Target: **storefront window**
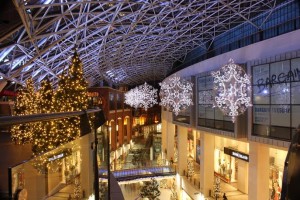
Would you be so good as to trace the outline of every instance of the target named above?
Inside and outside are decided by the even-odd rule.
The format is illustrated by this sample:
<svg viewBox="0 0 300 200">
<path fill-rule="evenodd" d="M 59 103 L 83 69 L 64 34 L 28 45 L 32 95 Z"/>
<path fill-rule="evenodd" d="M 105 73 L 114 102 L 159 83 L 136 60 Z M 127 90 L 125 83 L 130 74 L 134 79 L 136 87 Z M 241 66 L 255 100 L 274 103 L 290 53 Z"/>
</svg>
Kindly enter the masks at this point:
<svg viewBox="0 0 300 200">
<path fill-rule="evenodd" d="M 248 149 L 249 147 L 247 143 L 242 142 L 229 139 L 219 138 L 221 137 L 216 137 L 215 141 L 214 160 L 214 172 L 215 176 L 220 178 L 223 181 L 231 184 L 235 183 L 239 184 L 239 183 L 243 184 L 248 181 L 241 173 L 239 175 L 239 166 L 245 166 L 249 161 Z M 242 167 L 240 170 L 245 169 Z"/>
<path fill-rule="evenodd" d="M 188 153 L 188 157 L 194 158 L 194 137 L 193 132 L 190 128 L 188 131 L 188 145 L 187 149 Z"/>
<path fill-rule="evenodd" d="M 230 117 L 224 115 L 220 109 L 218 108 L 213 108 L 213 101 L 214 103 L 213 94 L 214 96 L 213 87 L 214 83 L 213 82 L 213 78 L 210 73 L 211 72 L 204 72 L 206 73 L 201 73 L 197 78 L 197 92 L 198 92 L 197 96 L 198 100 L 197 99 L 198 105 L 198 116 L 197 125 L 200 126 L 212 128 L 229 131 L 234 131 L 234 125 L 232 122 Z"/>
<path fill-rule="evenodd" d="M 253 130 L 252 134 L 267 137 L 285 140 L 290 140 L 292 133 L 299 123 L 296 119 L 299 119 L 300 115 L 299 103 L 300 85 L 300 58 L 254 66 L 252 67 L 253 87 Z"/>
<path fill-rule="evenodd" d="M 285 160 L 287 153 L 287 152 L 282 150 L 274 149 L 271 148 L 270 151 L 270 161 L 269 180 L 269 195 L 271 200 L 279 200 L 282 186 L 282 182 L 284 165 Z"/>
</svg>

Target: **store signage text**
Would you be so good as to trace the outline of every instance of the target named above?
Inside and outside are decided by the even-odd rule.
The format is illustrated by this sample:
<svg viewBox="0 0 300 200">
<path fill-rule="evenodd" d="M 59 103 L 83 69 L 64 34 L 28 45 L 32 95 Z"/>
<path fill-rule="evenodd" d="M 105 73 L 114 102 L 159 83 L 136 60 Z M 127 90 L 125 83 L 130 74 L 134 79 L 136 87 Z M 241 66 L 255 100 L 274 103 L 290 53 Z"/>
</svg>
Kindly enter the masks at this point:
<svg viewBox="0 0 300 200">
<path fill-rule="evenodd" d="M 48 158 L 49 163 L 50 162 L 58 159 L 64 157 L 64 153 L 60 153 L 62 154 L 55 155 L 52 157 Z"/>
<path fill-rule="evenodd" d="M 257 80 L 257 86 L 259 89 L 258 93 L 260 93 L 269 85 L 271 88 L 273 84 L 281 84 L 295 81 L 300 80 L 300 70 L 297 68 L 293 70 L 291 70 L 286 73 L 283 72 L 277 75 L 275 74 L 271 75 L 271 76 L 264 79 L 262 78 Z"/>
<path fill-rule="evenodd" d="M 224 147 L 224 153 L 229 155 L 240 159 L 245 161 L 249 162 L 249 155 L 246 154 L 232 149 Z"/>
</svg>

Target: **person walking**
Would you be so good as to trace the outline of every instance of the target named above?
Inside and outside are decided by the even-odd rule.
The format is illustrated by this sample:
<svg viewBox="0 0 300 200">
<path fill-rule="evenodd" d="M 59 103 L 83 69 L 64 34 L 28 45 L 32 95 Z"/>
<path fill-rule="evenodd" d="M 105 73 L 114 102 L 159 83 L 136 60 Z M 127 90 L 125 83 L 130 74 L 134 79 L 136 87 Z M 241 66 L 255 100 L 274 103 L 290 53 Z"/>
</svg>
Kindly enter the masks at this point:
<svg viewBox="0 0 300 200">
<path fill-rule="evenodd" d="M 228 200 L 225 192 L 223 195 L 223 200 Z"/>
</svg>

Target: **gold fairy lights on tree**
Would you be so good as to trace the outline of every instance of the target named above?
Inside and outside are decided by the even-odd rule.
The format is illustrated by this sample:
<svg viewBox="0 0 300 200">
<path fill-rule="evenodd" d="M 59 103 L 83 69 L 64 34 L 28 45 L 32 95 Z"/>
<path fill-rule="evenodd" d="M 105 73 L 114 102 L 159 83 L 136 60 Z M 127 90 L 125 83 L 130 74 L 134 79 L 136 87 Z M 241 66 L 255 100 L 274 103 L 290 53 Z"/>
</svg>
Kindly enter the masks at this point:
<svg viewBox="0 0 300 200">
<path fill-rule="evenodd" d="M 60 144 L 60 142 L 58 138 L 57 130 L 55 121 L 51 120 L 53 121 L 45 121 L 37 122 L 34 130 L 33 135 L 32 150 L 34 155 L 42 154 L 55 148 Z M 47 78 L 46 80 L 42 81 L 40 91 L 39 89 L 38 96 L 39 96 L 38 107 L 39 113 L 51 113 L 55 111 L 54 106 L 54 91 L 51 83 L 49 79 Z"/>
<path fill-rule="evenodd" d="M 16 115 L 26 115 L 31 114 L 59 112 L 81 111 L 82 110 L 87 109 L 88 104 L 87 99 L 87 85 L 88 85 L 83 76 L 82 63 L 76 51 L 75 52 L 72 58 L 68 75 L 64 72 L 60 77 L 57 90 L 54 92 L 51 82 L 47 79 L 41 83 L 41 87 L 38 93 L 35 92 L 32 79 L 28 79 L 25 89 L 21 90 L 16 101 Z M 71 117 L 64 119 L 23 124 L 14 126 L 12 130 L 12 139 L 18 144 L 23 144 L 27 142 L 32 142 L 32 150 L 34 156 L 41 154 L 56 148 L 61 145 L 72 141 L 80 136 L 80 117 Z"/>
<path fill-rule="evenodd" d="M 78 111 L 87 109 L 88 104 L 87 93 L 87 83 L 83 76 L 82 63 L 76 51 L 75 52 L 72 58 L 72 62 L 70 66 L 68 76 L 64 72 L 58 84 L 58 88 L 55 97 L 57 112 L 63 112 Z M 60 131 L 59 135 L 62 135 L 66 143 L 67 142 L 72 141 L 80 136 L 80 117 L 73 117 L 69 118 L 63 119 L 58 122 L 59 131 Z"/>
<path fill-rule="evenodd" d="M 21 88 L 18 92 L 18 94 L 15 105 L 15 109 L 14 115 L 17 116 L 28 115 L 37 113 L 37 106 L 36 102 L 37 98 L 34 86 L 33 81 L 32 79 L 28 79 L 26 82 L 25 87 Z M 27 123 L 25 124 L 20 124 L 12 126 L 11 133 L 12 141 L 16 144 L 23 144 L 32 142 L 32 134 L 34 131 L 34 123 Z"/>
</svg>

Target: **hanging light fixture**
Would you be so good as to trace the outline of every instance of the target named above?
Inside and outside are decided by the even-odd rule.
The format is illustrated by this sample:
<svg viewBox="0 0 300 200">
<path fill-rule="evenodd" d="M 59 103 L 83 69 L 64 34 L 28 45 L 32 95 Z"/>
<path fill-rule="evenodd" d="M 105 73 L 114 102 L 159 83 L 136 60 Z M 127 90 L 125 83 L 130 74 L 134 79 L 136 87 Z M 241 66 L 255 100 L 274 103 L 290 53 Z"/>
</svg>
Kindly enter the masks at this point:
<svg viewBox="0 0 300 200">
<path fill-rule="evenodd" d="M 145 82 L 144 84 L 136 87 L 130 90 L 126 93 L 125 94 L 125 103 L 137 109 L 138 108 L 142 108 L 146 110 L 151 107 L 158 103 L 157 100 L 157 89 L 154 88 L 150 85 Z"/>
<path fill-rule="evenodd" d="M 215 72 L 212 72 L 212 76 L 214 77 L 214 81 L 215 101 L 216 106 L 220 108 L 224 114 L 232 117 L 232 121 L 235 122 L 236 117 L 241 114 L 244 113 L 249 106 L 252 106 L 251 102 L 251 98 L 249 97 L 248 92 L 251 91 L 251 84 L 250 77 L 245 72 L 242 67 L 234 63 L 233 59 L 230 59 L 228 64 L 224 65 L 221 69 Z"/>
<path fill-rule="evenodd" d="M 170 77 L 166 79 L 161 83 L 158 84 L 161 86 L 160 91 L 160 97 L 161 101 L 160 105 L 165 107 L 169 110 L 175 113 L 176 117 L 177 116 L 179 112 L 185 109 L 191 105 L 193 105 L 192 96 L 193 98 L 193 92 L 192 88 L 193 84 L 186 80 L 179 77 L 175 75 Z"/>
</svg>

